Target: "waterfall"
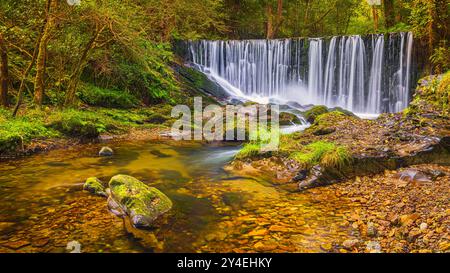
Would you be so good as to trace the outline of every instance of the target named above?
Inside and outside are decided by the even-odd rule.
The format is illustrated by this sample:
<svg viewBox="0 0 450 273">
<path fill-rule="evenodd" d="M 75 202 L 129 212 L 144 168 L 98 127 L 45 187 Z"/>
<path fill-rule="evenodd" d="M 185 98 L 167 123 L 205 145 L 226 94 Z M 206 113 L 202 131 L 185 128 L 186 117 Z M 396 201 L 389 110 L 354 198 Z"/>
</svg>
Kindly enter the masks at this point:
<svg viewBox="0 0 450 273">
<path fill-rule="evenodd" d="M 413 42 L 413 33 L 392 33 L 390 34 L 377 34 L 365 36 L 354 35 L 350 36 L 337 36 L 329 38 L 300 38 L 269 40 L 191 41 L 187 42 L 188 52 L 187 60 L 214 79 L 234 96 L 243 96 L 248 99 L 272 98 L 284 101 L 292 101 L 302 104 L 322 104 L 332 107 L 338 106 L 357 113 L 376 114 L 384 112 L 397 112 L 407 107 L 411 96 L 411 73 Z"/>
</svg>

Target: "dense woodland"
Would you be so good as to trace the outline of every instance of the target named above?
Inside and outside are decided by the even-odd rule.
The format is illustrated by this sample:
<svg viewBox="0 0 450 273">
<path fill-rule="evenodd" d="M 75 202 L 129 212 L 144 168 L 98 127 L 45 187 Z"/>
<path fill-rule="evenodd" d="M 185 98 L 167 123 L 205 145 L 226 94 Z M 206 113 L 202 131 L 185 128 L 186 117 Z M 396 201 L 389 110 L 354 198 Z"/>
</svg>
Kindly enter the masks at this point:
<svg viewBox="0 0 450 273">
<path fill-rule="evenodd" d="M 412 31 L 427 49 L 426 53 L 436 72 L 446 72 L 449 62 L 448 36 L 449 30 L 449 3 L 444 0 L 383 1 L 383 5 L 372 8 L 364 0 L 294 0 L 290 1 L 276 0 L 175 0 L 109 1 L 97 0 L 66 1 L 56 0 L 31 0 L 13 1 L 5 0 L 0 3 L 0 39 L 2 63 L 0 102 L 5 106 L 13 106 L 14 115 L 21 104 L 40 106 L 44 104 L 63 106 L 77 105 L 81 102 L 96 105 L 106 96 L 131 104 L 139 103 L 150 104 L 170 100 L 170 94 L 180 89 L 170 64 L 176 60 L 171 50 L 171 42 L 181 39 L 228 39 L 302 37 L 373 33 L 377 32 Z"/>
</svg>

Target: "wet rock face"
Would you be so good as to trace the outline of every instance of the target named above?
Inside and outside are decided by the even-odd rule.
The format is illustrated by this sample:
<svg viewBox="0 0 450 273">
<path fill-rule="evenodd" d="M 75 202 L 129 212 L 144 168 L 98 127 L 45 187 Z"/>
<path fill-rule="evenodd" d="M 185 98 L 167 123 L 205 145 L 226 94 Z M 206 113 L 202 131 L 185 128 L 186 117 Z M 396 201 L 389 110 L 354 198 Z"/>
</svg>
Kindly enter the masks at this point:
<svg viewBox="0 0 450 273">
<path fill-rule="evenodd" d="M 95 195 L 104 196 L 106 197 L 107 195 L 105 188 L 103 185 L 102 181 L 95 177 L 92 177 L 88 178 L 83 186 L 83 189 Z"/>
<path fill-rule="evenodd" d="M 156 220 L 172 208 L 172 202 L 166 195 L 154 187 L 150 187 L 133 177 L 125 175 L 117 175 L 112 177 L 109 183 L 111 193 L 109 207 L 118 212 L 122 211 L 124 213 L 129 217 L 133 226 L 137 228 L 146 228 L 153 227 Z M 114 206 L 110 207 L 112 203 Z"/>
<path fill-rule="evenodd" d="M 301 122 L 299 118 L 295 115 L 291 113 L 286 112 L 283 112 L 279 113 L 279 124 L 282 125 L 288 125 L 297 124 L 301 124 Z"/>
<path fill-rule="evenodd" d="M 113 154 L 113 150 L 111 148 L 107 147 L 102 147 L 100 151 L 99 152 L 99 156 L 112 156 Z"/>
</svg>

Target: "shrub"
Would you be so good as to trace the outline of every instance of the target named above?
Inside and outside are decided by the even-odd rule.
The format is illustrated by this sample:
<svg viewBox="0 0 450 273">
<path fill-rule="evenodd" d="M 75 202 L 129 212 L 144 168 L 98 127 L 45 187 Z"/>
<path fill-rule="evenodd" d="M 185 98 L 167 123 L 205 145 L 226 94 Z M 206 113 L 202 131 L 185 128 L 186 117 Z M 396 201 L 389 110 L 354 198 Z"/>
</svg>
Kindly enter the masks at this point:
<svg viewBox="0 0 450 273">
<path fill-rule="evenodd" d="M 22 144 L 22 137 L 19 135 L 14 133 L 10 133 L 5 131 L 0 131 L 0 154 L 5 153 L 9 153 L 14 151 L 18 149 Z"/>
<path fill-rule="evenodd" d="M 84 84 L 81 88 L 78 94 L 79 99 L 88 105 L 95 106 L 99 106 L 113 108 L 133 108 L 139 104 L 138 100 L 132 95 L 126 92 L 117 90 L 100 88 L 91 84 Z"/>
<path fill-rule="evenodd" d="M 324 167 L 329 168 L 341 168 L 350 161 L 350 155 L 346 149 L 341 146 L 337 146 L 331 142 L 322 141 L 318 141 L 310 144 L 304 147 L 302 151 L 294 152 L 289 156 L 307 168 L 311 167 L 315 165 L 319 164 Z"/>
<path fill-rule="evenodd" d="M 73 136 L 85 138 L 94 138 L 98 137 L 100 133 L 106 131 L 106 125 L 97 114 L 89 112 L 85 112 L 69 109 L 57 113 L 51 116 L 50 119 L 49 126 L 59 131 L 64 134 L 69 136 Z"/>
<path fill-rule="evenodd" d="M 244 145 L 244 146 L 238 153 L 236 156 L 237 159 L 241 159 L 250 158 L 256 156 L 260 153 L 260 145 L 257 143 L 248 143 Z"/>
</svg>

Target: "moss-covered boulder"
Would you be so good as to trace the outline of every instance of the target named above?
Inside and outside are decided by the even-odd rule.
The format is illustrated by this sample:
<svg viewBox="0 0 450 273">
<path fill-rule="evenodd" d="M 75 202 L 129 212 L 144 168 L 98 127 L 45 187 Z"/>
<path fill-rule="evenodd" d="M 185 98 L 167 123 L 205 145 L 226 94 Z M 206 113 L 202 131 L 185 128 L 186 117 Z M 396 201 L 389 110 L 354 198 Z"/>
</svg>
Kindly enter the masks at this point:
<svg viewBox="0 0 450 273">
<path fill-rule="evenodd" d="M 329 112 L 339 112 L 347 116 L 351 116 L 357 118 L 358 118 L 354 113 L 348 110 L 344 109 L 340 107 L 333 107 L 335 108 L 331 108 L 330 107 Z"/>
<path fill-rule="evenodd" d="M 172 202 L 166 195 L 154 187 L 150 187 L 133 177 L 125 175 L 117 175 L 112 177 L 109 183 L 109 186 L 111 194 L 110 198 L 120 207 L 120 209 L 128 215 L 134 227 L 139 228 L 146 228 L 153 227 L 156 220 L 172 208 Z"/>
<path fill-rule="evenodd" d="M 93 194 L 106 197 L 107 195 L 105 188 L 102 182 L 98 178 L 94 177 L 91 177 L 87 179 L 83 186 L 83 190 L 85 190 Z"/>
<path fill-rule="evenodd" d="M 327 107 L 322 105 L 317 105 L 319 106 L 314 106 L 310 109 L 304 112 L 303 114 L 305 118 L 308 122 L 313 123 L 318 116 L 325 113 L 329 112 L 328 108 Z"/>
<path fill-rule="evenodd" d="M 6 153 L 5 154 L 17 151 L 22 144 L 22 138 L 20 135 L 14 134 L 4 133 L 6 134 L 0 134 L 0 154 Z"/>
<path fill-rule="evenodd" d="M 162 124 L 171 118 L 167 116 L 159 113 L 154 113 L 150 115 L 149 116 L 145 121 L 145 122 L 155 124 Z"/>
<path fill-rule="evenodd" d="M 80 119 L 74 116 L 72 116 L 59 120 L 55 121 L 50 124 L 50 127 L 68 136 L 75 137 L 87 138 L 88 139 L 97 138 L 100 134 L 96 124 L 93 121 Z"/>
<path fill-rule="evenodd" d="M 287 112 L 283 112 L 279 113 L 279 124 L 281 125 L 285 125 L 300 124 L 301 122 L 300 120 L 295 114 Z"/>
</svg>

